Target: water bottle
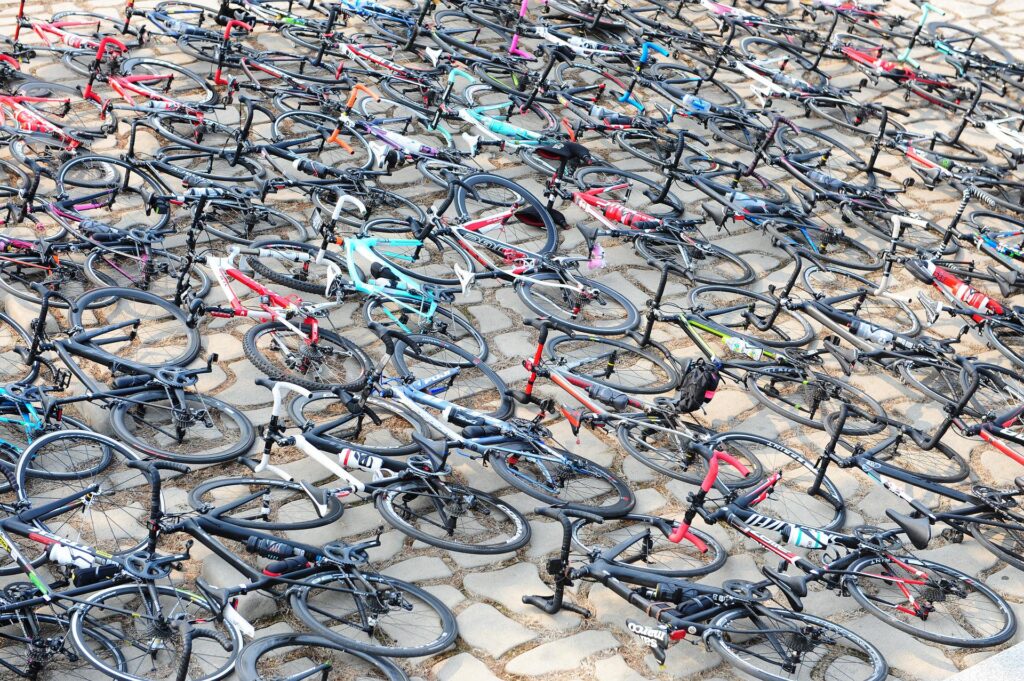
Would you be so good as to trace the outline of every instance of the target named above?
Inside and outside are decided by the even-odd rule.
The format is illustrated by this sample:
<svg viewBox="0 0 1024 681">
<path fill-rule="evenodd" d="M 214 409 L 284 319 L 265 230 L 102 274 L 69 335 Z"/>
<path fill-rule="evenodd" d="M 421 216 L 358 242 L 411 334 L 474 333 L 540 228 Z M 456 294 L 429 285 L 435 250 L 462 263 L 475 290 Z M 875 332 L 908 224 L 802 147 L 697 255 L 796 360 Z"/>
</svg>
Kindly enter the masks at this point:
<svg viewBox="0 0 1024 681">
<path fill-rule="evenodd" d="M 731 351 L 737 354 L 742 354 L 756 361 L 760 359 L 763 353 L 762 349 L 749 344 L 743 339 L 739 337 L 728 337 L 724 339 L 726 347 Z"/>
<path fill-rule="evenodd" d="M 830 536 L 821 531 L 807 528 L 797 527 L 792 527 L 787 538 L 788 543 L 795 546 L 811 549 L 824 549 L 830 544 Z"/>
<path fill-rule="evenodd" d="M 383 460 L 376 456 L 346 448 L 339 453 L 339 461 L 340 465 L 346 468 L 353 468 L 377 474 L 381 471 L 383 464 Z"/>
<path fill-rule="evenodd" d="M 70 566 L 77 568 L 86 568 L 95 564 L 95 557 L 80 549 L 60 544 L 55 544 L 50 547 L 49 558 L 61 565 Z"/>
<path fill-rule="evenodd" d="M 867 323 L 860 320 L 854 320 L 851 324 L 850 329 L 857 337 L 884 345 L 893 342 L 895 337 L 894 334 L 886 330 Z"/>
<path fill-rule="evenodd" d="M 685 94 L 682 98 L 682 104 L 689 112 L 706 113 L 711 110 L 712 104 L 708 101 L 696 96 L 688 94 Z"/>
</svg>

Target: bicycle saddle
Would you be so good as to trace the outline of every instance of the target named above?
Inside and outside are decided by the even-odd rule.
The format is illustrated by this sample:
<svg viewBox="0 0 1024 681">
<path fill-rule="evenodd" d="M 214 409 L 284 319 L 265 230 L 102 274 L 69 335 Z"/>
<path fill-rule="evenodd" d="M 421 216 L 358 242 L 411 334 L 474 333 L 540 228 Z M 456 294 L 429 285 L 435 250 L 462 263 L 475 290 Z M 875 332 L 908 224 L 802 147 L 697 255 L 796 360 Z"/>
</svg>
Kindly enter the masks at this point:
<svg viewBox="0 0 1024 681">
<path fill-rule="evenodd" d="M 1018 476 L 1014 478 L 1014 483 L 1018 489 L 1022 492 L 1024 492 L 1024 476 Z"/>
<path fill-rule="evenodd" d="M 800 612 L 804 609 L 800 598 L 807 595 L 807 582 L 811 576 L 807 575 L 786 575 L 778 572 L 767 566 L 763 566 L 761 571 L 767 579 L 780 589 L 794 611 Z"/>
<path fill-rule="evenodd" d="M 899 513 L 891 509 L 886 509 L 886 515 L 898 525 L 906 534 L 915 548 L 919 550 L 924 550 L 927 546 L 931 537 L 931 527 L 929 521 L 925 518 L 913 518 Z"/>
<path fill-rule="evenodd" d="M 554 329 L 570 335 L 574 334 L 572 330 L 560 320 L 544 317 L 530 318 L 524 320 L 524 324 L 540 331 L 546 328 Z"/>
<path fill-rule="evenodd" d="M 578 143 L 567 141 L 551 145 L 540 146 L 536 148 L 536 153 L 543 158 L 567 161 L 587 161 L 591 159 L 591 153 L 586 147 Z"/>
<path fill-rule="evenodd" d="M 436 471 L 442 469 L 448 450 L 448 442 L 445 440 L 434 440 L 414 431 L 411 435 L 412 440 L 421 447 L 423 453 L 430 459 L 432 466 L 432 470 Z"/>
</svg>

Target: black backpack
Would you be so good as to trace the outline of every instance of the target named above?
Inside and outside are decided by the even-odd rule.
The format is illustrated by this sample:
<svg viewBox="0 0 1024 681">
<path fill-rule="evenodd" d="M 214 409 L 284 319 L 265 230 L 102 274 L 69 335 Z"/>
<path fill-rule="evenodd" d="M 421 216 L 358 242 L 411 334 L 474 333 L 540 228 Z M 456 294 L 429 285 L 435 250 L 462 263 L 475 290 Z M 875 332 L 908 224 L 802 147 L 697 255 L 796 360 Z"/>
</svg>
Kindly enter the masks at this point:
<svg viewBox="0 0 1024 681">
<path fill-rule="evenodd" d="M 720 382 L 719 363 L 708 363 L 703 357 L 695 360 L 688 360 L 681 370 L 682 377 L 676 400 L 677 407 L 681 412 L 688 413 L 698 410 L 711 401 Z"/>
</svg>

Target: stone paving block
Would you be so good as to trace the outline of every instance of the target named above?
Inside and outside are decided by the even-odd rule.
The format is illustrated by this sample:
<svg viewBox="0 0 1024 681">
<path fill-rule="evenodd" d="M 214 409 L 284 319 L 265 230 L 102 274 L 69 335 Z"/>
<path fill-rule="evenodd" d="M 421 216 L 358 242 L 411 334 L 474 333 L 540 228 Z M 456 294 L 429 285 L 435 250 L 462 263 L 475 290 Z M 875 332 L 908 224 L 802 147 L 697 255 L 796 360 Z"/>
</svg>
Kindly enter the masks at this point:
<svg viewBox="0 0 1024 681">
<path fill-rule="evenodd" d="M 494 675 L 483 662 L 468 653 L 460 653 L 435 665 L 432 670 L 433 677 L 439 681 L 503 681 L 498 676 Z"/>
<path fill-rule="evenodd" d="M 483 650 L 492 658 L 499 658 L 510 650 L 537 638 L 539 634 L 507 617 L 491 606 L 483 603 L 475 603 L 457 615 L 460 636 L 464 642 L 472 648 Z"/>
<path fill-rule="evenodd" d="M 618 646 L 618 642 L 610 633 L 603 631 L 589 630 L 574 635 L 566 639 L 543 644 L 510 660 L 504 667 L 507 673 L 530 677 L 540 677 L 577 668 L 584 659 L 597 653 L 612 649 Z"/>
</svg>

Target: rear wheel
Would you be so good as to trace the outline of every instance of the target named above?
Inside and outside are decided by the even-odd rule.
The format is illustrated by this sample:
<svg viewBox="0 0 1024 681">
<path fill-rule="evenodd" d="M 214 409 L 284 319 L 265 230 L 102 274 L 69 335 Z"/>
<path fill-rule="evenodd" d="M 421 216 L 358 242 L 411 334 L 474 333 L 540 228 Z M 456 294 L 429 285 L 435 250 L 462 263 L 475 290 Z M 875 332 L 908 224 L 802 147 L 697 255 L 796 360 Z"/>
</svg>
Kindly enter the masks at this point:
<svg viewBox="0 0 1024 681">
<path fill-rule="evenodd" d="M 760 607 L 742 607 L 724 613 L 713 620 L 707 640 L 711 648 L 734 668 L 764 681 L 788 681 L 795 678 L 822 679 L 842 678 L 851 681 L 881 681 L 886 678 L 888 669 L 883 656 L 873 645 L 856 634 L 827 620 L 788 610 Z"/>
<path fill-rule="evenodd" d="M 844 583 L 855 600 L 870 613 L 886 623 L 911 635 L 945 645 L 969 648 L 980 648 L 1001 644 L 1013 636 L 1017 628 L 1015 615 L 1005 600 L 980 581 L 950 567 L 908 556 L 893 559 L 885 555 L 877 555 L 851 565 Z"/>
<path fill-rule="evenodd" d="M 330 524 L 342 518 L 344 507 L 334 495 L 327 495 L 327 511 L 322 517 L 303 487 L 297 483 L 280 480 L 249 478 L 226 478 L 206 481 L 190 490 L 188 498 L 190 505 L 199 512 L 220 509 L 217 519 L 234 525 L 259 531 L 285 531 L 310 529 Z"/>
<path fill-rule="evenodd" d="M 365 384 L 372 362 L 359 346 L 331 331 L 319 327 L 315 332 L 309 324 L 298 325 L 299 334 L 283 322 L 267 322 L 251 328 L 243 339 L 243 351 L 256 368 L 275 381 L 286 381 L 313 390 L 340 388 L 344 390 L 358 390 Z"/>
</svg>

